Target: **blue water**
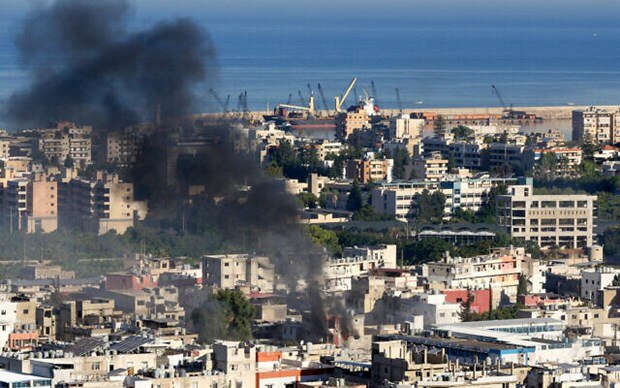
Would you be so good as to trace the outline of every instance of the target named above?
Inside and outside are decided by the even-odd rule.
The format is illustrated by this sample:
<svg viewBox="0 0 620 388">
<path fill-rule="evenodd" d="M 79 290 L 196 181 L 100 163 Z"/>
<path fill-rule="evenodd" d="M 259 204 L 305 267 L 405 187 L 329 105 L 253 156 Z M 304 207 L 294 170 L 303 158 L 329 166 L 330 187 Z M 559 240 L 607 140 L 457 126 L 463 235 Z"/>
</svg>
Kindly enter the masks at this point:
<svg viewBox="0 0 620 388">
<path fill-rule="evenodd" d="M 250 109 L 261 109 L 286 100 L 289 94 L 293 92 L 293 102 L 298 104 L 297 90 L 308 96 L 307 84 L 321 83 L 331 109 L 334 95 L 341 93 L 353 76 L 359 78 L 358 95 L 374 81 L 377 88 L 377 102 L 384 107 L 397 108 L 395 88 L 399 88 L 404 108 L 422 108 L 468 106 L 499 106 L 499 102 L 490 91 L 492 83 L 497 86 L 506 102 L 516 105 L 620 104 L 620 25 L 608 22 L 604 27 L 595 24 L 573 25 L 565 23 L 477 23 L 423 24 L 406 21 L 373 23 L 322 23 L 315 19 L 298 21 L 264 18 L 220 21 L 201 19 L 217 47 L 219 67 L 215 73 L 215 89 L 223 96 L 231 94 L 231 106 L 236 105 L 236 96 L 243 90 L 247 90 Z M 18 67 L 18 57 L 11 42 L 16 20 L 0 19 L 0 102 L 27 83 L 27 75 Z M 215 102 L 204 94 L 205 110 L 216 110 Z"/>
</svg>

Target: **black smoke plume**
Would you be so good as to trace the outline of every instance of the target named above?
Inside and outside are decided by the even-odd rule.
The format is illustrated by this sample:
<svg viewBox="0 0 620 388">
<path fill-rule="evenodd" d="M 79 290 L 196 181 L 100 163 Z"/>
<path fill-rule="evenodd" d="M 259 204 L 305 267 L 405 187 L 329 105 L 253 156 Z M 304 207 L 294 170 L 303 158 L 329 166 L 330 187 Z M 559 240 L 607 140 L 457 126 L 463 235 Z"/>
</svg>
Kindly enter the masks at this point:
<svg viewBox="0 0 620 388">
<path fill-rule="evenodd" d="M 5 113 L 9 122 L 23 126 L 47 125 L 50 121 L 66 119 L 91 124 L 99 128 L 112 128 L 160 117 L 170 117 L 196 112 L 197 88 L 213 76 L 215 52 L 208 33 L 188 18 L 162 22 L 144 30 L 132 31 L 129 25 L 130 8 L 125 0 L 57 0 L 49 5 L 35 10 L 28 16 L 17 36 L 16 42 L 22 64 L 30 71 L 32 82 L 27 89 L 13 94 L 8 100 Z"/>
<path fill-rule="evenodd" d="M 196 85 L 207 82 L 216 72 L 215 52 L 206 32 L 190 20 L 183 19 L 159 23 L 144 31 L 131 31 L 128 22 L 129 8 L 124 0 L 57 0 L 50 5 L 37 10 L 26 20 L 17 40 L 24 64 L 32 72 L 32 83 L 28 89 L 14 94 L 8 103 L 7 114 L 19 126 L 42 125 L 57 119 L 65 119 L 93 125 L 96 130 L 107 130 L 152 120 L 158 110 L 160 119 L 152 125 L 141 147 L 138 160 L 129 177 L 136 185 L 136 192 L 149 201 L 149 221 L 181 232 L 217 236 L 222 242 L 223 252 L 254 252 L 267 255 L 274 261 L 276 271 L 289 287 L 288 299 L 291 306 L 311 312 L 306 329 L 315 338 L 325 338 L 328 333 L 326 316 L 341 316 L 346 323 L 344 308 L 338 301 L 326 302 L 320 291 L 323 267 L 324 252 L 311 242 L 298 222 L 298 201 L 284 190 L 284 184 L 264 176 L 255 156 L 248 152 L 247 136 L 227 122 L 198 121 L 184 117 L 196 108 Z M 195 252 L 196 256 L 212 252 Z"/>
</svg>

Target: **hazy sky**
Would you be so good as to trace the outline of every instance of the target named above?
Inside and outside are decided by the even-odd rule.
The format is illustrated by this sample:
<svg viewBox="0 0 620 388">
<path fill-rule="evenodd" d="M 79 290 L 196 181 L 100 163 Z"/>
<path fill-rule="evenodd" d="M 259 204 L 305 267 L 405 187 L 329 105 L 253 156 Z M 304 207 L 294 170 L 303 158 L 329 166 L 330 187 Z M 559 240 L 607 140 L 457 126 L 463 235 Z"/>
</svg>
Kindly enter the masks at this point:
<svg viewBox="0 0 620 388">
<path fill-rule="evenodd" d="M 135 6 L 138 16 L 147 18 L 167 16 L 191 16 L 207 20 L 269 20 L 275 23 L 286 23 L 295 18 L 301 18 L 308 21 L 365 22 L 372 28 L 372 21 L 381 19 L 415 23 L 430 23 L 442 21 L 453 23 L 500 23 L 527 24 L 547 21 L 573 23 L 577 26 L 617 23 L 620 13 L 620 1 L 616 0 L 422 0 L 311 0 L 307 1 L 281 0 L 130 0 Z M 34 4 L 44 4 L 50 0 L 0 0 L 5 17 L 15 17 L 23 14 L 26 9 Z"/>
</svg>

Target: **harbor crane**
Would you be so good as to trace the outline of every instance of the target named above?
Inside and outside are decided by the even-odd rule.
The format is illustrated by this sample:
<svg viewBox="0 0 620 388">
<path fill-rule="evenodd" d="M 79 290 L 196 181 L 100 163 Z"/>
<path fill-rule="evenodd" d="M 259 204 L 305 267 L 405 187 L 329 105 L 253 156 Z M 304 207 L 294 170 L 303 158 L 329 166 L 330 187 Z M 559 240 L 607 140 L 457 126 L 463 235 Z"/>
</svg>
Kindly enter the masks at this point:
<svg viewBox="0 0 620 388">
<path fill-rule="evenodd" d="M 335 97 L 335 111 L 339 113 L 342 112 L 342 106 L 348 96 L 355 85 L 357 81 L 357 78 L 353 78 L 343 94 Z"/>
<path fill-rule="evenodd" d="M 276 107 L 276 109 L 280 108 L 284 108 L 292 110 L 302 111 L 307 112 L 309 116 L 314 116 L 315 112 L 315 106 L 314 97 L 315 96 L 311 95 L 308 101 L 308 105 L 306 106 L 303 105 L 279 104 Z"/>
<path fill-rule="evenodd" d="M 292 101 L 292 93 L 290 93 L 287 99 L 286 105 L 287 104 L 289 104 L 290 105 Z"/>
<path fill-rule="evenodd" d="M 319 94 L 321 98 L 324 108 L 326 111 L 328 116 L 331 114 L 328 103 L 323 90 L 320 83 L 318 83 L 318 88 Z"/>
<path fill-rule="evenodd" d="M 242 113 L 242 117 L 247 117 L 249 113 L 247 98 L 247 91 L 242 91 L 244 92 L 241 92 L 238 98 L 238 111 Z"/>
<path fill-rule="evenodd" d="M 303 95 L 301 91 L 302 90 L 298 90 L 298 95 L 300 103 L 300 105 L 304 105 L 306 103 L 306 99 Z"/>
<path fill-rule="evenodd" d="M 401 98 L 400 93 L 398 88 L 396 88 L 396 95 L 397 103 L 397 107 L 400 113 L 404 112 L 403 111 L 403 107 Z"/>
<path fill-rule="evenodd" d="M 378 104 L 378 100 L 377 89 L 376 89 L 374 81 L 371 81 L 371 90 L 372 96 L 377 104 Z"/>
<path fill-rule="evenodd" d="M 503 99 L 500 94 L 499 91 L 495 85 L 491 85 L 491 93 L 496 96 L 500 103 L 504 111 L 509 113 L 512 112 L 512 104 L 508 107 Z"/>
<path fill-rule="evenodd" d="M 215 90 L 210 88 L 209 93 L 216 101 L 220 107 L 222 111 L 223 114 L 227 114 L 229 111 L 228 106 L 229 108 L 230 98 L 230 94 L 228 94 L 226 99 L 224 102 L 215 91 Z"/>
<path fill-rule="evenodd" d="M 498 99 L 503 109 L 503 113 L 502 115 L 504 119 L 519 120 L 525 118 L 528 114 L 524 111 L 515 111 L 512 104 L 507 106 L 500 94 L 496 86 L 492 84 L 491 91 Z"/>
</svg>

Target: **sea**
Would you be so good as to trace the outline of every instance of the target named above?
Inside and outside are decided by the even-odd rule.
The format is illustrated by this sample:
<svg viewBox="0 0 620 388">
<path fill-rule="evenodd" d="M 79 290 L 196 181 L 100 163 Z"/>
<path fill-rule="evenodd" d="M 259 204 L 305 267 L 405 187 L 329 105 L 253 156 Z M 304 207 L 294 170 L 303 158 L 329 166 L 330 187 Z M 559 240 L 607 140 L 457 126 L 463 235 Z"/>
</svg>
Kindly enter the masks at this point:
<svg viewBox="0 0 620 388">
<path fill-rule="evenodd" d="M 214 76 L 212 86 L 224 101 L 230 94 L 230 109 L 236 109 L 239 93 L 246 91 L 249 108 L 253 110 L 273 109 L 276 104 L 290 101 L 294 104 L 302 104 L 312 92 L 319 107 L 323 107 L 323 99 L 317 88 L 321 84 L 328 108 L 333 109 L 334 96 L 342 93 L 353 77 L 359 79 L 348 101 L 352 102 L 356 95 L 373 94 L 379 106 L 386 108 L 412 108 L 429 110 L 435 107 L 470 107 L 501 106 L 500 100 L 490 89 L 494 84 L 506 105 L 533 106 L 620 104 L 620 23 L 572 25 L 568 23 L 540 23 L 524 25 L 517 23 L 459 23 L 441 24 L 400 21 L 392 23 L 321 22 L 315 19 L 300 21 L 273 18 L 245 19 L 241 21 L 197 18 L 209 33 L 217 51 L 217 67 L 208 70 Z M 0 105 L 15 91 L 28 86 L 28 73 L 20 68 L 18 55 L 12 41 L 17 21 L 0 17 Z M 205 111 L 217 111 L 220 107 L 207 91 L 202 90 L 200 96 Z"/>
</svg>

